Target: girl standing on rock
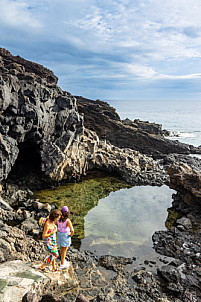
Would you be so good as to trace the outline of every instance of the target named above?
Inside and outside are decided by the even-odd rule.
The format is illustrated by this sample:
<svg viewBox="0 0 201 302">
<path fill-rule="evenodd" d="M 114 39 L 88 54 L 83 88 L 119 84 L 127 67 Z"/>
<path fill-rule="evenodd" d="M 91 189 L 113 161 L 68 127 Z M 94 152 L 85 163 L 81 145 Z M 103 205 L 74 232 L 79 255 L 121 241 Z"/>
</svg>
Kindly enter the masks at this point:
<svg viewBox="0 0 201 302">
<path fill-rule="evenodd" d="M 73 236 L 74 232 L 74 230 L 71 222 L 69 218 L 70 212 L 67 206 L 63 206 L 61 210 L 62 215 L 60 218 L 57 222 L 58 227 L 57 238 L 58 247 L 60 246 L 61 265 L 60 266 L 61 269 L 64 269 L 69 267 L 69 261 L 68 263 L 65 259 L 68 247 L 71 245 L 71 237 Z"/>
<path fill-rule="evenodd" d="M 47 254 L 44 260 L 44 261 L 43 265 L 39 268 L 42 270 L 44 270 L 46 265 L 51 263 L 52 261 L 52 270 L 53 272 L 56 271 L 55 260 L 59 255 L 58 250 L 56 237 L 57 227 L 57 220 L 61 217 L 61 213 L 59 210 L 55 209 L 50 212 L 49 216 L 46 220 L 42 236 L 44 245 L 47 252 Z"/>
</svg>

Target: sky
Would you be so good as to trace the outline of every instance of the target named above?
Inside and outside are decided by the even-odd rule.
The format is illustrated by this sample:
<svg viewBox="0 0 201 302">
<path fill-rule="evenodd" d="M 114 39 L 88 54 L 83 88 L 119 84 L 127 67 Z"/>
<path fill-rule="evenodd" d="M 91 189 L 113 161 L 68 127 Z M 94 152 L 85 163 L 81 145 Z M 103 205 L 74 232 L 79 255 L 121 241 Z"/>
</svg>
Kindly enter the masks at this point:
<svg viewBox="0 0 201 302">
<path fill-rule="evenodd" d="M 201 100 L 201 0 L 195 0 L 69 0 L 0 0 L 0 46 L 8 50 L 14 55 L 19 55 L 24 58 L 43 65 L 52 70 L 59 79 L 58 86 L 74 95 L 81 95 L 86 98 L 108 100 Z"/>
</svg>

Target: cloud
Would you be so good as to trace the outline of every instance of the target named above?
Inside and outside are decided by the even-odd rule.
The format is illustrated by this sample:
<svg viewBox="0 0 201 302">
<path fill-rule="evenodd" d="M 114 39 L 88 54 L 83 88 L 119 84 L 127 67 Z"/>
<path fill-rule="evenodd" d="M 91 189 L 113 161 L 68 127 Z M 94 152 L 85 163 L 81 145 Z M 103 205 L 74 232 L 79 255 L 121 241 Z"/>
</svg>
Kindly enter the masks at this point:
<svg viewBox="0 0 201 302">
<path fill-rule="evenodd" d="M 200 78 L 201 58 L 201 21 L 200 17 L 201 11 L 200 0 L 195 0 L 191 3 L 187 0 L 168 0 L 164 1 L 152 0 L 137 0 L 133 1 L 125 0 L 76 0 L 72 1 L 54 0 L 43 0 L 39 1 L 33 0 L 0 0 L 0 38 L 1 46 L 7 48 L 14 53 L 42 64 L 53 70 L 60 79 L 62 88 L 76 93 L 76 89 L 83 92 L 90 91 L 89 97 L 93 98 L 92 91 L 98 91 L 105 97 L 109 90 L 117 89 L 125 91 L 125 86 L 128 90 L 129 85 L 135 89 L 143 82 L 143 85 L 161 81 L 196 81 Z M 93 82 L 94 89 L 90 88 Z"/>
<path fill-rule="evenodd" d="M 193 38 L 197 38 L 201 36 L 201 27 L 190 26 L 180 27 L 169 26 L 167 27 L 163 27 L 158 30 L 158 32 L 160 32 L 167 33 L 171 35 L 171 34 L 175 36 L 176 35 L 186 35 L 188 37 Z"/>
<path fill-rule="evenodd" d="M 18 1 L 0 0 L 0 8 L 1 6 L 0 13 L 1 26 L 10 28 L 19 29 L 23 31 L 32 30 L 36 30 L 41 27 L 41 22 L 35 18 L 33 18 L 33 14 L 31 13 L 30 8 L 26 2 L 22 1 Z"/>
<path fill-rule="evenodd" d="M 180 80 L 184 79 L 182 80 L 195 79 L 201 79 L 201 73 L 198 73 L 196 74 L 179 75 L 164 75 L 162 74 L 157 76 L 158 79 L 182 79 Z"/>
</svg>

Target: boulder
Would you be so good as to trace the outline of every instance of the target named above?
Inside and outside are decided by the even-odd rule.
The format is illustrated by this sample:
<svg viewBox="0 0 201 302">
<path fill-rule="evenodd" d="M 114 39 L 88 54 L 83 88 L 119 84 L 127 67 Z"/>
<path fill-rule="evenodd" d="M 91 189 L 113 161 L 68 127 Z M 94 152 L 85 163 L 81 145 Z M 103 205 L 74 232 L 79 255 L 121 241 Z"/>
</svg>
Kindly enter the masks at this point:
<svg viewBox="0 0 201 302">
<path fill-rule="evenodd" d="M 34 231 L 38 230 L 39 232 L 39 227 L 38 223 L 34 218 L 30 217 L 26 219 L 21 223 L 21 229 L 26 233 L 24 234 L 28 234 L 33 235 L 33 233 L 35 234 L 36 232 Z"/>
<path fill-rule="evenodd" d="M 170 180 L 170 187 L 173 189 L 177 190 L 177 191 L 181 197 L 182 195 L 182 200 L 187 203 L 191 203 L 195 202 L 200 204 L 201 202 L 201 172 L 198 170 L 194 169 L 186 164 L 184 163 L 179 163 L 181 164 L 176 164 L 172 165 L 168 168 L 167 173 L 169 174 Z"/>
<path fill-rule="evenodd" d="M 28 301 L 38 302 L 36 295 L 34 295 L 34 287 L 36 292 L 40 292 L 44 286 L 48 284 L 48 278 L 40 272 L 35 270 L 22 261 L 18 260 L 14 260 L 16 261 L 11 261 L 0 264 L 0 270 L 1 290 L 0 297 L 2 302 Z M 29 297 L 29 300 L 26 299 Z"/>
<path fill-rule="evenodd" d="M 183 218 L 177 219 L 176 224 L 179 225 L 180 225 L 186 229 L 191 229 L 192 227 L 192 223 L 190 219 L 185 217 L 181 217 Z"/>
<path fill-rule="evenodd" d="M 0 197 L 0 206 L 2 209 L 9 210 L 13 210 L 11 206 L 5 201 Z"/>
<path fill-rule="evenodd" d="M 0 229 L 1 227 L 0 236 L 0 262 L 2 262 L 14 260 L 19 259 L 17 260 L 32 261 L 41 260 L 45 257 L 45 252 L 44 247 L 42 241 L 37 241 L 30 237 L 26 236 L 25 232 L 16 227 L 12 227 L 7 225 L 0 221 Z"/>
<path fill-rule="evenodd" d="M 44 300 L 43 297 L 51 296 L 53 301 L 63 301 L 61 300 L 57 300 L 58 296 L 63 296 L 69 288 L 75 288 L 78 284 L 72 265 L 71 264 L 69 270 L 59 270 L 53 274 L 48 268 L 45 272 L 41 272 L 38 268 L 41 264 L 36 262 L 32 263 L 28 263 L 18 260 L 14 260 L 16 261 L 11 261 L 0 264 L 0 278 L 1 288 L 0 297 L 2 302 L 16 302 L 14 301 L 35 302 L 41 301 L 52 301 L 48 299 Z M 54 290 L 54 294 L 52 297 L 49 293 Z"/>
<path fill-rule="evenodd" d="M 169 283 L 179 283 L 181 279 L 181 277 L 178 269 L 173 266 L 169 265 L 165 266 L 163 266 L 157 270 L 158 274 L 159 274 Z"/>
</svg>

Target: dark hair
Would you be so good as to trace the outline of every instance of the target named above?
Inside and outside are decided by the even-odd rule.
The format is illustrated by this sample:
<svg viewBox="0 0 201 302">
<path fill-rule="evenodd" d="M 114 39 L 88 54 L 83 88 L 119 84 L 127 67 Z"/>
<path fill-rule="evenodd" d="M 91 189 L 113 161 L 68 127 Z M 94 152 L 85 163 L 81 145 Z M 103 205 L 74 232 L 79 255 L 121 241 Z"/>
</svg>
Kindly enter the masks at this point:
<svg viewBox="0 0 201 302">
<path fill-rule="evenodd" d="M 69 211 L 67 212 L 62 213 L 62 215 L 59 220 L 59 222 L 64 222 L 68 217 L 69 219 L 70 213 Z"/>
<path fill-rule="evenodd" d="M 61 211 L 57 209 L 55 209 L 51 211 L 49 215 L 49 220 L 53 222 L 53 221 L 61 215 Z"/>
</svg>

